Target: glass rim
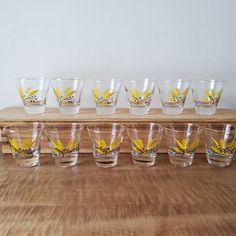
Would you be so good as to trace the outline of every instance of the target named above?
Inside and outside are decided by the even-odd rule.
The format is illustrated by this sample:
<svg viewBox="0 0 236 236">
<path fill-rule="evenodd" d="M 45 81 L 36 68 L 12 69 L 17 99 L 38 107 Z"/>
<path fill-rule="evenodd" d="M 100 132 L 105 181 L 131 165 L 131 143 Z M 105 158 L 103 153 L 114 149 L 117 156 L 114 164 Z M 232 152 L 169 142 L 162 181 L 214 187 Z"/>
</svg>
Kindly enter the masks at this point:
<svg viewBox="0 0 236 236">
<path fill-rule="evenodd" d="M 164 126 L 165 131 L 170 131 L 180 133 L 184 133 L 187 131 L 185 130 L 177 130 L 173 128 L 174 129 L 169 128 L 168 126 Z M 199 129 L 200 131 L 201 129 L 204 130 L 204 126 L 198 124 L 192 123 L 184 123 L 184 127 L 182 128 L 185 128 L 187 124 L 188 125 L 192 125 Z M 196 130 L 195 132 L 197 132 Z"/>
<path fill-rule="evenodd" d="M 5 133 L 6 131 L 11 133 L 18 132 L 19 132 L 19 131 L 17 131 L 14 129 L 10 129 L 13 128 L 24 128 L 27 130 L 23 131 L 25 130 L 20 131 L 20 132 L 20 133 L 27 133 L 29 129 L 32 130 L 33 130 L 33 124 L 37 124 L 40 126 L 35 129 L 38 131 L 42 130 L 46 127 L 45 126 L 42 122 L 32 122 L 31 124 L 30 122 L 31 126 L 28 125 L 30 124 L 19 125 L 15 124 L 17 125 L 12 124 L 4 126 L 3 129 Z"/>
<path fill-rule="evenodd" d="M 110 128 L 114 125 L 116 126 L 120 126 L 120 129 L 124 131 L 125 127 L 123 124 L 116 123 L 113 123 L 109 124 L 102 124 L 88 125 L 86 126 L 87 130 L 95 133 L 106 133 L 109 131 L 105 130 L 101 131 L 99 130 L 95 130 L 91 128 L 93 127 L 95 128 L 96 127 L 100 128 L 98 127 L 105 128 Z"/>
<path fill-rule="evenodd" d="M 206 80 L 202 79 L 198 80 L 199 79 L 193 79 L 192 82 L 199 82 L 203 83 L 214 82 L 218 82 L 223 83 L 227 80 L 223 80 L 211 79 L 207 80 L 206 78 Z"/>
<path fill-rule="evenodd" d="M 215 127 L 211 128 L 207 127 L 207 125 L 204 126 L 204 129 L 208 131 L 211 131 L 220 133 L 224 133 L 226 131 L 222 130 L 223 126 L 224 127 L 228 125 L 232 127 L 234 127 L 234 131 L 233 131 L 236 135 L 236 125 L 231 124 L 227 123 L 222 123 L 224 124 L 217 125 L 221 127 L 221 129 L 221 130 L 220 130 Z"/>
<path fill-rule="evenodd" d="M 160 79 L 156 81 L 158 82 L 156 83 L 163 82 L 167 82 L 165 83 L 170 82 L 189 82 L 190 83 L 194 80 L 190 79 Z"/>
<path fill-rule="evenodd" d="M 164 130 L 164 126 L 160 124 L 156 123 L 150 123 L 146 124 L 137 124 L 141 126 L 144 125 L 146 126 L 144 127 L 151 127 L 149 126 L 153 125 L 160 128 L 160 129 Z M 143 130 L 145 131 L 141 130 L 141 131 L 137 129 L 139 128 L 131 128 L 128 124 L 126 127 L 128 131 L 131 130 L 129 131 L 140 132 L 144 132 L 148 133 L 151 131 L 147 131 Z"/>
<path fill-rule="evenodd" d="M 66 77 L 61 76 L 63 77 L 54 77 L 50 78 L 50 81 L 83 81 L 83 82 L 87 79 L 76 77 L 71 78 L 64 76 Z"/>
<path fill-rule="evenodd" d="M 17 77 L 16 80 L 19 81 L 23 80 L 32 81 L 36 81 L 40 80 L 45 81 L 49 81 L 49 78 L 45 76 L 34 76 L 30 77 L 29 75 L 29 77 L 25 76 L 26 77 L 22 76 L 24 77 Z"/>
<path fill-rule="evenodd" d="M 51 130 L 49 129 L 64 128 L 70 128 L 74 125 L 78 126 L 76 127 L 77 129 L 75 130 L 79 131 L 83 130 L 85 126 L 84 125 L 84 124 L 73 122 L 72 123 L 64 124 L 58 124 L 51 126 L 53 125 L 45 125 L 45 129 L 46 133 L 55 133 L 59 132 L 55 130 Z M 71 130 L 64 130 L 66 131 L 62 131 L 65 132 L 71 133 Z"/>
</svg>

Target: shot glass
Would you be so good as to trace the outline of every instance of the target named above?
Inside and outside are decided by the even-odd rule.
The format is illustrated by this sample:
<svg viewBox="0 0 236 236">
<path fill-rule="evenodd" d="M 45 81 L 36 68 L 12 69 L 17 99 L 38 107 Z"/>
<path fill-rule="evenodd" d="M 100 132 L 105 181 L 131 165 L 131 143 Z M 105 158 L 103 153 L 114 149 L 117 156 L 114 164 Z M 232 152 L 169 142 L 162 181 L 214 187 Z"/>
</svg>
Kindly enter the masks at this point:
<svg viewBox="0 0 236 236">
<path fill-rule="evenodd" d="M 117 165 L 118 157 L 120 151 L 120 147 L 123 140 L 123 133 L 125 128 L 123 125 L 115 124 L 109 124 L 105 125 L 92 125 L 87 127 L 87 128 L 92 146 L 93 154 L 97 166 L 106 168 L 113 167 Z"/>
<path fill-rule="evenodd" d="M 214 115 L 216 111 L 219 102 L 222 94 L 224 85 L 224 81 L 210 80 L 202 80 L 198 81 L 194 81 L 193 83 L 192 92 L 195 105 L 195 113 L 201 115 Z"/>
<path fill-rule="evenodd" d="M 187 123 L 183 125 L 172 125 L 165 127 L 166 139 L 167 142 L 169 159 L 171 164 L 178 166 L 186 167 L 192 165 L 193 159 L 200 141 L 200 135 L 203 130 L 204 129 L 200 126 L 196 124 Z"/>
<path fill-rule="evenodd" d="M 43 77 L 38 77 L 40 78 L 17 78 L 17 85 L 18 91 L 23 103 L 25 112 L 28 114 L 39 114 L 44 113 L 46 105 L 46 100 L 49 87 L 49 81 Z"/>
<path fill-rule="evenodd" d="M 159 146 L 161 141 L 164 129 L 161 125 L 151 123 L 143 125 L 139 126 L 133 125 L 127 127 L 127 130 L 131 147 L 131 153 L 133 160 L 133 162 L 137 165 L 141 167 L 146 167 L 153 166 L 155 163 L 158 151 Z"/>
<path fill-rule="evenodd" d="M 7 137 L 11 150 L 13 157 L 15 160 L 17 165 L 25 167 L 32 167 L 38 165 L 39 161 L 40 151 L 40 142 L 43 129 L 44 126 L 40 123 L 36 122 L 33 122 L 22 126 L 12 125 L 4 127 L 4 131 Z"/>
<path fill-rule="evenodd" d="M 81 96 L 84 84 L 84 80 L 77 78 L 56 78 L 52 80 L 52 85 L 53 89 L 59 108 L 59 112 L 64 115 L 73 115 L 79 113 Z"/>
<path fill-rule="evenodd" d="M 104 115 L 111 114 L 115 113 L 115 112 L 117 105 L 117 101 L 120 89 L 121 84 L 121 80 L 113 79 L 103 79 L 99 80 L 95 80 L 91 81 L 92 87 L 92 95 L 96 108 L 96 110 L 97 114 Z"/>
<path fill-rule="evenodd" d="M 78 160 L 79 150 L 79 145 L 81 138 L 82 132 L 84 127 L 82 124 L 76 123 L 70 123 L 66 124 L 59 124 L 52 126 L 46 126 L 45 129 L 49 144 L 50 150 L 51 150 L 55 165 L 59 167 L 71 167 L 76 165 Z"/>
<path fill-rule="evenodd" d="M 132 114 L 139 115 L 143 115 L 147 114 L 150 108 L 152 96 L 154 92 L 156 82 L 153 80 L 148 79 L 145 79 L 141 80 L 126 80 L 124 83 L 128 101 L 129 107 L 129 112 Z"/>
<path fill-rule="evenodd" d="M 229 166 L 235 153 L 236 149 L 236 128 L 234 125 L 230 124 L 223 124 L 219 125 L 209 125 L 205 126 L 206 140 L 206 154 L 207 160 L 210 165 L 221 167 Z"/>
<path fill-rule="evenodd" d="M 158 83 L 159 94 L 160 94 L 162 105 L 162 110 L 164 114 L 169 115 L 180 115 L 183 111 L 185 103 L 190 87 L 191 81 L 189 80 L 184 80 L 181 79 L 177 80 L 159 80 Z"/>
</svg>

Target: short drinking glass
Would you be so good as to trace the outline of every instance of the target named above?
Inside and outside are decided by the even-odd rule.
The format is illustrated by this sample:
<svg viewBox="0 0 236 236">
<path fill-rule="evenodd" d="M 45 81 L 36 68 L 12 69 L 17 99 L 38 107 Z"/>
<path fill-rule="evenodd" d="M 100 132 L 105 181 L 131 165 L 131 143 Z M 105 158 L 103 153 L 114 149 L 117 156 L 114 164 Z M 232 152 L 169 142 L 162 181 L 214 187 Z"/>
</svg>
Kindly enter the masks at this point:
<svg viewBox="0 0 236 236">
<path fill-rule="evenodd" d="M 210 165 L 221 167 L 229 166 L 235 153 L 236 149 L 236 128 L 234 125 L 228 124 L 223 124 L 219 125 L 208 125 L 205 127 L 206 139 L 206 154 L 207 160 Z"/>
<path fill-rule="evenodd" d="M 17 88 L 23 103 L 25 112 L 29 114 L 37 114 L 44 113 L 46 105 L 46 100 L 49 87 L 49 81 L 43 77 L 39 77 L 41 78 L 18 78 L 17 81 Z"/>
<path fill-rule="evenodd" d="M 15 160 L 17 165 L 27 167 L 32 167 L 38 165 L 39 161 L 40 151 L 40 142 L 43 129 L 43 125 L 42 124 L 37 122 L 33 122 L 25 125 L 20 126 L 16 125 L 8 126 L 4 127 L 4 131 L 6 135 L 10 145 L 11 151 Z"/>
<path fill-rule="evenodd" d="M 168 149 L 168 152 L 170 163 L 175 165 L 184 167 L 192 165 L 193 159 L 200 141 L 200 135 L 203 129 L 201 126 L 194 124 L 187 123 L 187 124 L 180 125 L 176 124 L 177 125 L 171 125 L 165 128 L 166 137 Z"/>
<path fill-rule="evenodd" d="M 66 124 L 58 124 L 50 126 L 46 126 L 45 130 L 49 143 L 50 148 L 52 153 L 52 157 L 54 158 L 55 165 L 61 167 L 70 167 L 76 165 L 77 163 L 79 152 L 79 145 L 81 138 L 82 132 L 84 127 L 82 124 L 76 123 L 70 123 Z"/>
<path fill-rule="evenodd" d="M 96 109 L 97 114 L 105 115 L 107 114 L 111 114 L 115 113 L 116 108 L 117 104 L 117 101 L 120 89 L 121 84 L 121 80 L 113 79 L 103 79 L 99 80 L 95 80 L 91 81 L 92 87 L 92 93 L 93 99 L 95 103 Z"/>
<path fill-rule="evenodd" d="M 139 115 L 143 115 L 147 114 L 150 108 L 152 96 L 154 92 L 156 82 L 153 80 L 148 79 L 145 79 L 141 80 L 126 80 L 124 86 L 125 84 L 125 89 L 127 96 L 129 107 L 129 112 L 132 114 Z"/>
<path fill-rule="evenodd" d="M 185 103 L 190 87 L 191 81 L 189 80 L 184 80 L 178 79 L 180 80 L 162 80 L 158 81 L 158 87 L 162 103 L 162 110 L 164 114 L 171 115 L 180 115 L 183 111 Z"/>
<path fill-rule="evenodd" d="M 216 111 L 219 102 L 223 91 L 224 81 L 210 80 L 203 80 L 197 81 L 193 81 L 193 85 L 192 89 L 193 97 L 195 105 L 195 113 L 201 115 L 214 115 Z"/>
<path fill-rule="evenodd" d="M 52 80 L 52 85 L 55 96 L 56 97 L 59 108 L 60 113 L 64 115 L 71 115 L 79 113 L 81 96 L 84 84 L 84 80 L 77 78 L 65 79 L 67 78 L 57 78 Z"/>
<path fill-rule="evenodd" d="M 155 163 L 158 151 L 159 146 L 161 141 L 164 128 L 158 124 L 150 123 L 151 124 L 139 125 L 132 125 L 127 127 L 128 134 L 131 146 L 131 153 L 133 160 L 133 162 L 137 165 L 141 167 L 146 167 L 153 166 Z"/>
<path fill-rule="evenodd" d="M 125 129 L 123 125 L 115 124 L 109 124 L 105 125 L 92 125 L 87 127 L 87 128 L 92 145 L 93 157 L 94 155 L 95 161 L 97 166 L 106 168 L 107 167 L 113 167 L 117 165 L 118 156 L 120 151 L 120 147 L 123 140 L 123 135 L 124 129 Z"/>
</svg>

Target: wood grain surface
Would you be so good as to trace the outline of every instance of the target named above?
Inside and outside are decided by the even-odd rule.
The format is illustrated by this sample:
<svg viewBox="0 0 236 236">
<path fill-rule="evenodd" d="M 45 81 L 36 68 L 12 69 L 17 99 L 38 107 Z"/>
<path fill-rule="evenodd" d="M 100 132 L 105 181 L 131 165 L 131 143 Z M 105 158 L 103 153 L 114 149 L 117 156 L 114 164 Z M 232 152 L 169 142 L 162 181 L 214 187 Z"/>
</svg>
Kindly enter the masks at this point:
<svg viewBox="0 0 236 236">
<path fill-rule="evenodd" d="M 15 166 L 14 160 L 7 154 L 0 161 L 0 236 L 26 235 L 31 236 L 37 235 L 44 236 L 81 235 L 85 236 L 98 235 L 111 236 L 116 235 L 121 236 L 188 235 L 213 236 L 236 235 L 236 163 L 234 159 L 231 166 L 223 169 L 211 167 L 207 163 L 204 155 L 198 155 L 195 159 L 192 167 L 186 168 L 178 168 L 170 164 L 166 155 L 160 155 L 158 162 L 154 167 L 143 169 L 138 167 L 133 164 L 129 155 L 125 154 L 120 155 L 118 166 L 111 169 L 102 169 L 95 166 L 93 158 L 90 154 L 83 154 L 77 167 L 65 169 L 55 167 L 53 161 L 49 155 L 42 157 L 40 167 L 32 168 L 24 168 Z"/>
<path fill-rule="evenodd" d="M 204 123 L 208 122 L 211 123 L 227 122 L 228 123 L 236 123 L 236 111 L 228 109 L 218 109 L 215 115 L 210 116 L 206 116 L 196 115 L 193 109 L 185 109 L 182 115 L 176 116 L 172 116 L 164 115 L 160 109 L 152 108 L 147 115 L 141 116 L 133 115 L 129 114 L 128 109 L 117 109 L 116 113 L 112 115 L 97 115 L 94 109 L 82 108 L 78 115 L 68 116 L 62 115 L 58 112 L 56 108 L 47 108 L 45 114 L 35 115 L 27 115 L 24 111 L 22 107 L 10 107 L 0 111 L 0 125 L 5 125 L 10 122 L 21 123 L 33 121 L 40 121 L 49 123 L 60 122 L 72 122 L 70 121 L 82 122 L 86 124 L 90 124 L 95 122 L 100 123 L 115 122 L 127 124 L 132 123 L 144 123 L 148 122 L 169 123 L 181 123 L 185 122 Z"/>
</svg>

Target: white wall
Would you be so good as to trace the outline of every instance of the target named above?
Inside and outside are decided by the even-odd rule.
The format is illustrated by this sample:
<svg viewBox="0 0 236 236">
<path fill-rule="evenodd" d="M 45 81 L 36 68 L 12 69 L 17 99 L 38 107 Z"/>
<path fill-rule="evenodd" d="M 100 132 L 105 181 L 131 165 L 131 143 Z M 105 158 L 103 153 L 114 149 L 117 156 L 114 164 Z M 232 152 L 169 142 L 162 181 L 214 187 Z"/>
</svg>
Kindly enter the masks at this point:
<svg viewBox="0 0 236 236">
<path fill-rule="evenodd" d="M 0 101 L 0 108 L 20 103 L 15 84 L 15 77 L 26 75 L 46 75 L 50 76 L 63 75 L 77 75 L 87 78 L 103 75 L 122 78 L 140 78 L 144 77 L 159 78 L 186 78 L 190 79 L 205 78 L 214 78 L 227 80 L 225 91 L 222 99 L 221 106 L 236 109 L 235 89 L 236 77 L 236 0 L 230 0 L 97 0 L 0 0 Z M 82 102 L 83 106 L 90 106 L 92 102 L 88 99 L 89 91 L 85 90 Z M 125 98 L 122 91 L 120 98 L 120 106 L 126 106 Z M 55 105 L 54 98 L 50 90 L 49 105 Z M 152 106 L 160 105 L 157 93 Z"/>
</svg>

